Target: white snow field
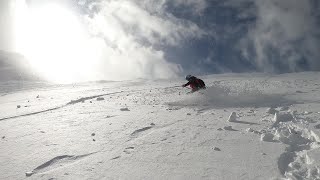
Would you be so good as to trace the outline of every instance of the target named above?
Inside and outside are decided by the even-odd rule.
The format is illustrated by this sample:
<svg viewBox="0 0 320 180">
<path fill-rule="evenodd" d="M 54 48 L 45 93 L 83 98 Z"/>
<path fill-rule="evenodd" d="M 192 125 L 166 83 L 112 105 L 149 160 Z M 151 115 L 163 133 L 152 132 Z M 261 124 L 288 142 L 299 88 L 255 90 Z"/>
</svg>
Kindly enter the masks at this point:
<svg viewBox="0 0 320 180">
<path fill-rule="evenodd" d="M 257 74 L 229 74 L 200 77 L 206 82 L 208 88 L 203 91 L 187 94 L 191 89 L 179 87 L 186 82 L 182 79 L 153 81 L 140 79 L 133 81 L 111 82 L 104 81 L 69 85 L 57 85 L 34 83 L 1 83 L 0 108 L 0 179 L 162 179 L 223 179 L 227 180 L 240 179 L 246 180 L 269 179 L 320 179 L 320 73 L 308 72 L 279 75 Z"/>
</svg>

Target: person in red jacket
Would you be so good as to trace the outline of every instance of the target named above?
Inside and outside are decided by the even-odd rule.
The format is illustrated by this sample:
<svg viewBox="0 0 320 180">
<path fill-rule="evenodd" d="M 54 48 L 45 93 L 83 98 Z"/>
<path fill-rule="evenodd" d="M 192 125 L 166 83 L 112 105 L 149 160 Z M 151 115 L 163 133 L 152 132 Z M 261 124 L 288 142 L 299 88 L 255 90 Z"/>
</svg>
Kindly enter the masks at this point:
<svg viewBox="0 0 320 180">
<path fill-rule="evenodd" d="M 188 83 L 182 85 L 182 87 L 186 87 L 186 86 L 190 85 L 190 86 L 192 90 L 191 92 L 194 92 L 201 89 L 205 89 L 206 87 L 204 81 L 196 77 L 191 75 L 187 75 L 186 77 L 186 81 L 187 79 Z"/>
</svg>

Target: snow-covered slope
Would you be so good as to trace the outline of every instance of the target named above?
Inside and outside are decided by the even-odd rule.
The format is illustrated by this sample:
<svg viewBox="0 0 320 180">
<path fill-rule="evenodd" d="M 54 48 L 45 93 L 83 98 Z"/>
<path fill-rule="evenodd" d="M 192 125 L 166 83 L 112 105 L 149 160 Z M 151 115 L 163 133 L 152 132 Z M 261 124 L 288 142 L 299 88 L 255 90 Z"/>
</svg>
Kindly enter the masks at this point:
<svg viewBox="0 0 320 180">
<path fill-rule="evenodd" d="M 30 88 L 2 94 L 0 98 L 0 179 L 173 179 L 314 179 L 320 179 L 320 155 L 319 151 L 320 115 L 320 73 L 306 73 L 275 75 L 257 74 L 237 74 L 215 75 L 203 77 L 208 89 L 188 95 L 189 89 L 180 87 L 184 80 L 160 80 L 156 81 L 142 80 L 119 82 L 102 82 L 60 86 L 56 85 Z"/>
</svg>

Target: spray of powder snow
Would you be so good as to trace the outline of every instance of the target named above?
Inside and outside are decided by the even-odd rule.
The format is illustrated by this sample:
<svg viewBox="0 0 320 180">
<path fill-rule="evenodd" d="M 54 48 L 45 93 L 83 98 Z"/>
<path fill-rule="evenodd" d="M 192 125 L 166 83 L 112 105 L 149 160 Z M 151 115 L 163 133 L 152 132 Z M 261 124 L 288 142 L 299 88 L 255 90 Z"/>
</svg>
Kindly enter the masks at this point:
<svg viewBox="0 0 320 180">
<path fill-rule="evenodd" d="M 245 86 L 241 88 L 237 87 L 238 88 L 234 88 L 219 86 L 215 85 L 207 88 L 207 89 L 199 92 L 195 92 L 195 93 L 180 101 L 174 102 L 169 103 L 169 105 L 174 106 L 181 106 L 186 107 L 190 106 L 214 108 L 242 107 L 275 107 L 283 105 L 288 105 L 294 103 L 284 97 L 284 95 L 278 94 L 267 94 L 257 89 Z"/>
</svg>

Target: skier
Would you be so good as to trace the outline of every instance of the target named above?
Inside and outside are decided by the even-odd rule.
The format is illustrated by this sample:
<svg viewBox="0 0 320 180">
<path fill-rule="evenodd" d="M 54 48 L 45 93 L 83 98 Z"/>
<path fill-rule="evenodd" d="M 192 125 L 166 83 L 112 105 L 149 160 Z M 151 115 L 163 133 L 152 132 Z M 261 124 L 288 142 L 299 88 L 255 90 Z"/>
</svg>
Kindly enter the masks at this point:
<svg viewBox="0 0 320 180">
<path fill-rule="evenodd" d="M 186 86 L 190 85 L 190 86 L 192 90 L 191 93 L 192 91 L 192 93 L 201 89 L 206 89 L 205 83 L 203 82 L 204 81 L 196 77 L 191 75 L 187 75 L 186 77 L 186 81 L 187 79 L 188 83 L 182 85 L 182 87 L 186 87 Z"/>
</svg>

